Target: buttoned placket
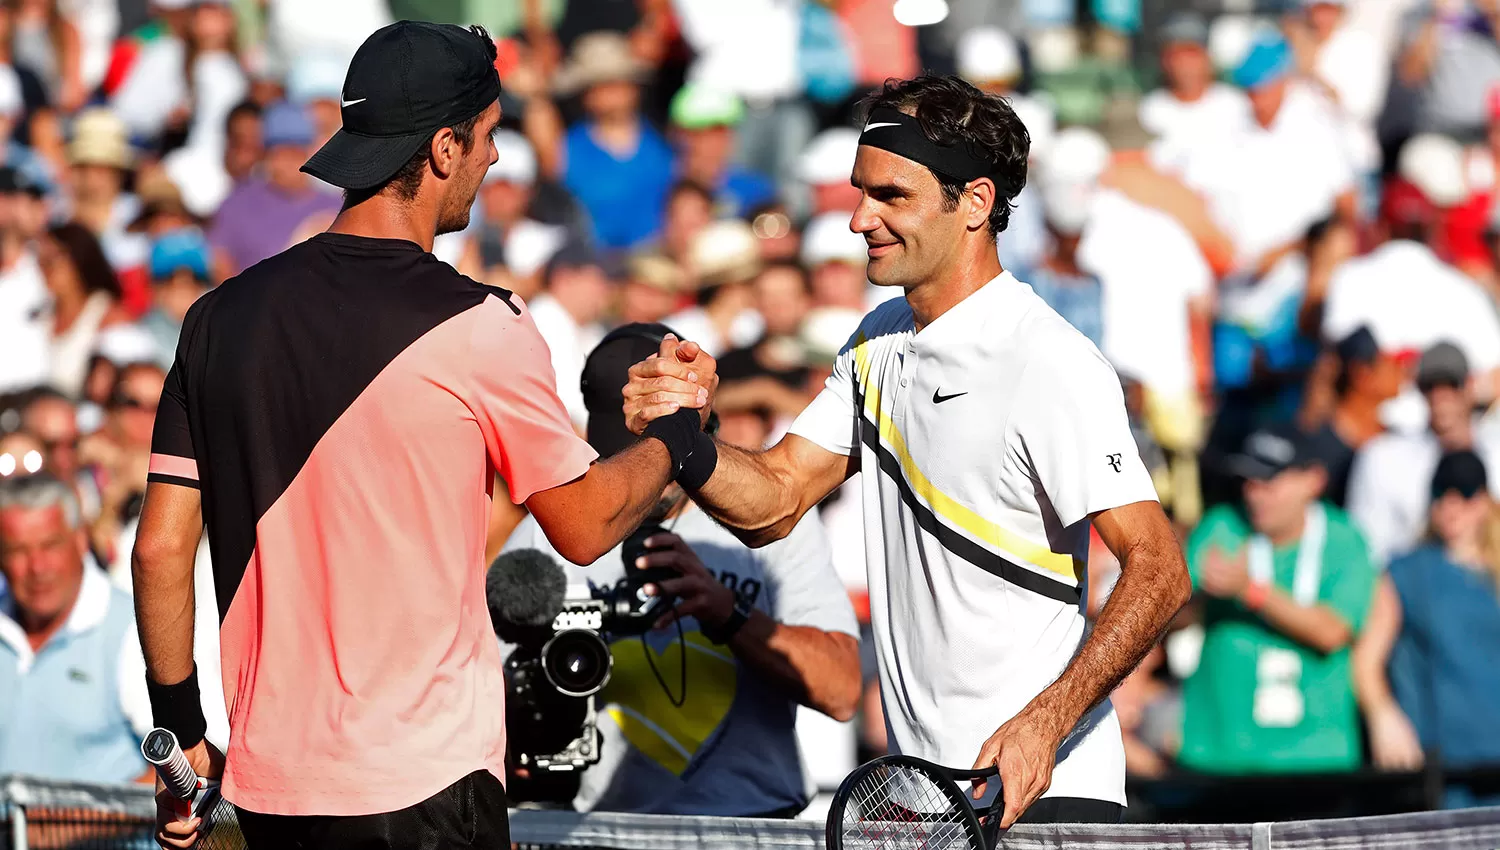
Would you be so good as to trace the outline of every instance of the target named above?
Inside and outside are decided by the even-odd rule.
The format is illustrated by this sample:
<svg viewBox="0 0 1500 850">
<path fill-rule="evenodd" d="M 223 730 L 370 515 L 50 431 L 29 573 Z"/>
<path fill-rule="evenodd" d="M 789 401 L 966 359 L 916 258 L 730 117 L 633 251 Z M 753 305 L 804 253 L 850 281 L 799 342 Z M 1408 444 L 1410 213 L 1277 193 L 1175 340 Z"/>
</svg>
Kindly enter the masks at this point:
<svg viewBox="0 0 1500 850">
<path fill-rule="evenodd" d="M 896 390 L 892 398 L 890 414 L 894 423 L 899 427 L 904 425 L 909 400 L 919 363 L 919 357 L 916 351 L 911 337 L 907 337 L 898 347 Z"/>
</svg>

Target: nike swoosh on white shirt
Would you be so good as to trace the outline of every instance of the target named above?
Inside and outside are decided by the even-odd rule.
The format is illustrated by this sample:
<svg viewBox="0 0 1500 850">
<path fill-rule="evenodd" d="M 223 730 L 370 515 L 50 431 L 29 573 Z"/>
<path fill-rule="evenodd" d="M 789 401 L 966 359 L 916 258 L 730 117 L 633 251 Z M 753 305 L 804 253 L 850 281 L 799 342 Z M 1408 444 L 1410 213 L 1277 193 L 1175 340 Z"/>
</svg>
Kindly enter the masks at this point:
<svg viewBox="0 0 1500 850">
<path fill-rule="evenodd" d="M 358 104 L 366 101 L 368 98 L 360 98 L 362 99 L 350 100 L 341 100 L 341 106 L 346 107 Z"/>
<path fill-rule="evenodd" d="M 900 126 L 899 122 L 880 122 L 868 124 L 864 127 L 864 131 L 884 127 Z"/>
</svg>

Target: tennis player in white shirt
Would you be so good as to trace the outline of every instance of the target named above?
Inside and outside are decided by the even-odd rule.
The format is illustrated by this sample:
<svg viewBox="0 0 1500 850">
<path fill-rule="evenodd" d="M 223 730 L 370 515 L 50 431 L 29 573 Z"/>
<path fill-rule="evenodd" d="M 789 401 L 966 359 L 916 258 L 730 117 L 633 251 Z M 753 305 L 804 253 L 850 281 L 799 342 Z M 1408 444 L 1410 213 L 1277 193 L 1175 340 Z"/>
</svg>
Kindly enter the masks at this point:
<svg viewBox="0 0 1500 850">
<path fill-rule="evenodd" d="M 715 443 L 699 430 L 699 414 L 718 384 L 712 359 L 669 338 L 658 355 L 634 367 L 624 400 L 629 427 L 665 442 L 697 503 L 753 547 L 778 539 L 837 486 L 861 469 L 872 622 L 892 748 L 951 767 L 997 764 L 1005 801 L 1001 823 L 1119 821 L 1124 805 L 1124 748 L 1108 694 L 1140 662 L 1190 594 L 1182 552 L 1132 441 L 1117 375 L 1092 344 L 998 264 L 995 242 L 1025 181 L 1029 139 L 1008 104 L 954 77 L 927 76 L 895 83 L 872 95 L 851 182 L 863 196 L 849 226 L 867 239 L 870 281 L 906 291 L 870 312 L 844 349 L 825 388 L 775 447 L 756 453 Z M 1089 523 L 1121 562 L 1121 577 L 1093 628 L 1086 631 L 1082 606 Z"/>
</svg>

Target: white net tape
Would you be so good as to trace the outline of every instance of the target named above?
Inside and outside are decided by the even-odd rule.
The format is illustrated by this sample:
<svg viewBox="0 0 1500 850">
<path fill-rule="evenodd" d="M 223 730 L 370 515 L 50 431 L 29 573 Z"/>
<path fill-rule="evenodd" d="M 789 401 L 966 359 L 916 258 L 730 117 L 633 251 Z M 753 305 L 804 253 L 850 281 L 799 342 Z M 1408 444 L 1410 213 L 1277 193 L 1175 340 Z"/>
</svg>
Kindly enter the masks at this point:
<svg viewBox="0 0 1500 850">
<path fill-rule="evenodd" d="M 1493 850 L 1500 847 L 1500 807 L 1359 818 L 1253 824 L 1203 825 L 1068 825 L 1015 827 L 1003 837 L 997 850 L 1330 850 L 1418 848 L 1425 850 Z M 512 810 L 512 839 L 520 844 L 612 850 L 823 850 L 823 824 L 805 821 L 576 813 L 552 811 Z M 155 813 L 151 790 L 146 786 L 58 782 L 10 776 L 0 778 L 0 847 L 28 850 L 49 846 L 84 846 L 106 850 L 153 847 L 148 826 Z M 55 840 L 64 828 L 74 828 L 85 841 Z M 25 814 L 26 830 L 15 830 L 17 808 Z"/>
</svg>

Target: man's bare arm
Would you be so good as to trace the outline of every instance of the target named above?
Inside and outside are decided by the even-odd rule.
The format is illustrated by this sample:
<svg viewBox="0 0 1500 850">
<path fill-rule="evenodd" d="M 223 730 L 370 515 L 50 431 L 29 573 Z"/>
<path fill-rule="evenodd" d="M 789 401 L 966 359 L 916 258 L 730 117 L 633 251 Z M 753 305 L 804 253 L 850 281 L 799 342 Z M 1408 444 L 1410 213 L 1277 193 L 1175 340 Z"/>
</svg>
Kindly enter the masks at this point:
<svg viewBox="0 0 1500 850">
<path fill-rule="evenodd" d="M 637 528 L 657 502 L 669 481 L 671 462 L 666 446 L 657 439 L 646 439 L 606 460 L 592 465 L 584 475 L 566 484 L 533 494 L 526 502 L 526 506 L 559 554 L 577 565 L 592 564 Z"/>
<path fill-rule="evenodd" d="M 750 666 L 788 690 L 798 702 L 842 722 L 853 719 L 859 701 L 861 681 L 858 642 L 853 636 L 839 632 L 824 631 L 810 626 L 793 626 L 780 623 L 757 609 L 742 629 L 731 641 L 731 649 Z"/>
<path fill-rule="evenodd" d="M 1141 662 L 1191 596 L 1191 584 L 1180 544 L 1159 503 L 1140 502 L 1100 512 L 1092 520 L 1102 539 L 1121 564 L 1121 574 L 1088 638 L 1060 678 L 1034 701 L 1065 720 L 1068 732 L 1081 716 L 1103 700 Z"/>
<path fill-rule="evenodd" d="M 169 685 L 184 681 L 193 671 L 194 604 L 194 563 L 203 528 L 200 492 L 195 488 L 155 482 L 148 484 L 132 557 L 132 576 L 137 626 L 148 676 L 157 683 Z"/>
<path fill-rule="evenodd" d="M 1281 633 L 1323 654 L 1332 653 L 1348 645 L 1355 635 L 1343 617 L 1327 605 L 1304 606 L 1298 603 L 1289 595 L 1274 587 L 1267 587 L 1263 605 L 1258 613 L 1262 620 Z"/>
<path fill-rule="evenodd" d="M 768 451 L 750 451 L 715 441 L 718 459 L 712 477 L 692 494 L 695 502 L 749 546 L 758 547 L 786 536 L 803 515 L 858 470 L 857 457 L 833 453 L 801 437 L 789 434 Z M 717 387 L 716 363 L 691 343 L 678 344 L 670 334 L 657 355 L 630 368 L 631 379 L 623 391 L 627 427 L 634 433 L 641 434 L 650 423 L 683 408 L 700 409 L 705 421 Z"/>
<path fill-rule="evenodd" d="M 757 453 L 718 442 L 718 463 L 713 475 L 704 486 L 692 494 L 695 502 L 749 546 L 758 547 L 783 538 L 792 531 L 803 516 L 858 470 L 857 458 L 831 452 L 798 435 L 789 434 L 769 450 Z"/>
<path fill-rule="evenodd" d="M 1007 829 L 1049 786 L 1056 752 L 1084 714 L 1104 699 L 1140 663 L 1190 597 L 1191 586 L 1181 548 L 1167 518 L 1157 502 L 1140 502 L 1100 512 L 1092 520 L 1102 539 L 1121 562 L 1121 575 L 1088 638 L 1063 674 L 985 742 L 975 766 L 998 764 L 1005 803 L 1000 825 Z M 976 788 L 975 795 L 983 794 L 983 783 Z"/>
</svg>

